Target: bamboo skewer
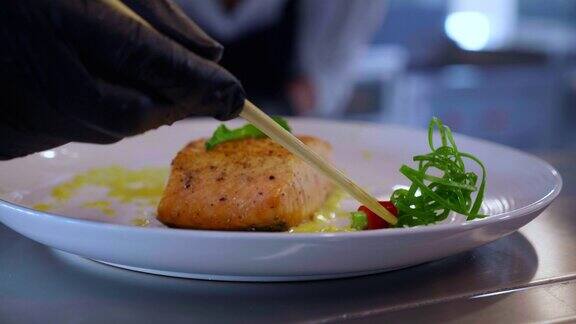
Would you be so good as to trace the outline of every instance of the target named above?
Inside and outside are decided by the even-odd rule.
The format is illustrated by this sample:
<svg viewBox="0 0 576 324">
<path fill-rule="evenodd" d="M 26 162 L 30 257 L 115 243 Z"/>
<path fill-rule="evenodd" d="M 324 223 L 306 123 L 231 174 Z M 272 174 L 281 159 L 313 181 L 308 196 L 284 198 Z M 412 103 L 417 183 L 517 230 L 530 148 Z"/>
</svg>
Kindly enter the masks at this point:
<svg viewBox="0 0 576 324">
<path fill-rule="evenodd" d="M 276 123 L 276 122 L 249 101 L 245 100 L 244 106 L 240 116 L 250 122 L 273 140 L 281 145 L 292 153 L 305 161 L 334 182 L 354 198 L 367 207 L 379 216 L 391 224 L 397 224 L 397 218 L 380 205 L 377 200 L 347 177 L 344 173 L 331 165 L 327 161 L 310 149 L 296 137 Z"/>
</svg>

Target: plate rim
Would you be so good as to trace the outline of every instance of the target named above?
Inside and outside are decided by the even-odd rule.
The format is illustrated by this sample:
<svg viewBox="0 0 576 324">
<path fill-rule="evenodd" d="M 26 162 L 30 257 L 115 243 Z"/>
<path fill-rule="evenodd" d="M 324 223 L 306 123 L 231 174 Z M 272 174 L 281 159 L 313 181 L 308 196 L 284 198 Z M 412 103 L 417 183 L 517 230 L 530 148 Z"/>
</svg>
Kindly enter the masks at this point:
<svg viewBox="0 0 576 324">
<path fill-rule="evenodd" d="M 459 137 L 502 148 L 532 159 L 543 167 L 554 178 L 554 185 L 552 190 L 538 200 L 526 206 L 516 209 L 484 218 L 461 223 L 435 224 L 424 226 L 397 228 L 390 228 L 366 231 L 315 233 L 262 232 L 238 231 L 203 230 L 171 228 L 159 228 L 139 227 L 120 224 L 106 223 L 89 220 L 78 219 L 41 211 L 0 198 L 0 208 L 7 208 L 26 215 L 35 217 L 42 216 L 36 220 L 52 222 L 62 222 L 75 225 L 93 227 L 118 231 L 139 232 L 145 232 L 150 234 L 163 235 L 194 236 L 207 238 L 248 239 L 287 239 L 302 238 L 311 239 L 344 238 L 361 236 L 368 237 L 385 235 L 389 236 L 404 235 L 416 233 L 427 233 L 457 229 L 467 230 L 488 225 L 495 223 L 528 215 L 549 205 L 561 192 L 563 185 L 563 180 L 560 174 L 551 164 L 532 154 L 501 144 L 461 134 L 454 133 Z M 336 124 L 348 126 L 382 126 L 384 125 L 371 122 L 355 121 L 347 122 L 314 118 L 296 118 L 289 119 L 302 121 L 335 125 Z M 385 127 L 424 133 L 423 129 L 390 124 L 386 124 Z M 194 123 L 198 122 L 205 123 L 213 120 L 206 118 L 197 118 L 199 119 L 182 121 L 178 123 Z"/>
</svg>

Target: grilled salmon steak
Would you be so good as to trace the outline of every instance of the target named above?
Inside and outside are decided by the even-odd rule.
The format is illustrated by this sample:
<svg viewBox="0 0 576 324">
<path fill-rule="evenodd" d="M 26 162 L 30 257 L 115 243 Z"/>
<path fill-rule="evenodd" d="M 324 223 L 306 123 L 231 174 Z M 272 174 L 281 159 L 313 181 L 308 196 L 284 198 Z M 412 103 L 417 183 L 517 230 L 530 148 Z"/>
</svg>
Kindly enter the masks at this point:
<svg viewBox="0 0 576 324">
<path fill-rule="evenodd" d="M 267 139 L 246 139 L 221 143 L 208 152 L 205 148 L 205 140 L 201 139 L 190 143 L 180 151 L 172 162 L 171 174 L 158 208 L 157 218 L 167 226 L 182 228 L 214 230 L 238 230 L 283 231 L 310 219 L 314 212 L 321 207 L 331 189 L 330 181 L 310 167 L 304 162 L 271 140 Z M 331 146 L 326 142 L 310 136 L 301 136 L 301 140 L 316 152 L 328 159 L 331 153 Z"/>
</svg>

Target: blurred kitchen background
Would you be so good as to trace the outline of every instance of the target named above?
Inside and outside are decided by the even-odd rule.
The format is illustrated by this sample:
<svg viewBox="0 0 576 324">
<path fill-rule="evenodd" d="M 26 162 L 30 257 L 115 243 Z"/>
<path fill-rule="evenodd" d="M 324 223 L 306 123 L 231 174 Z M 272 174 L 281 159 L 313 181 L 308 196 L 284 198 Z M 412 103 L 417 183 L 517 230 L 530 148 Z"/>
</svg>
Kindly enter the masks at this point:
<svg viewBox="0 0 576 324">
<path fill-rule="evenodd" d="M 433 115 L 441 118 L 456 131 L 530 151 L 569 150 L 576 147 L 576 0 L 266 0 L 223 0 L 219 1 L 177 0 L 188 14 L 203 28 L 226 47 L 222 64 L 231 71 L 243 82 L 249 96 L 271 113 L 275 113 L 398 124 L 424 128 Z"/>
<path fill-rule="evenodd" d="M 423 128 L 431 116 L 438 116 L 458 132 L 498 142 L 523 149 L 537 151 L 576 148 L 576 0 L 453 0 L 449 1 L 421 0 L 391 0 L 384 20 L 363 60 L 358 64 L 354 94 L 347 106 L 345 118 L 381 121 Z"/>
</svg>

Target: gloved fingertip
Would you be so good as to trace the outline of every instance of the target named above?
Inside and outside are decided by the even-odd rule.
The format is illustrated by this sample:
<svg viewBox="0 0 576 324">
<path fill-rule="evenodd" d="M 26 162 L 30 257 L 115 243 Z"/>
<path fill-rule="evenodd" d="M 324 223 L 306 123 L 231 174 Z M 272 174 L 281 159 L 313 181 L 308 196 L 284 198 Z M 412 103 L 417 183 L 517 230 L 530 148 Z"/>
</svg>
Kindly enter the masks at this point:
<svg viewBox="0 0 576 324">
<path fill-rule="evenodd" d="M 206 49 L 206 57 L 210 60 L 215 62 L 219 62 L 221 59 L 223 55 L 224 48 L 221 44 L 217 43 L 215 43 L 208 47 Z"/>
<path fill-rule="evenodd" d="M 220 89 L 213 94 L 215 102 L 221 107 L 215 110 L 219 112 L 213 117 L 221 121 L 231 120 L 239 116 L 243 108 L 245 99 L 246 98 L 245 93 L 240 83 L 232 83 L 227 86 Z"/>
</svg>

